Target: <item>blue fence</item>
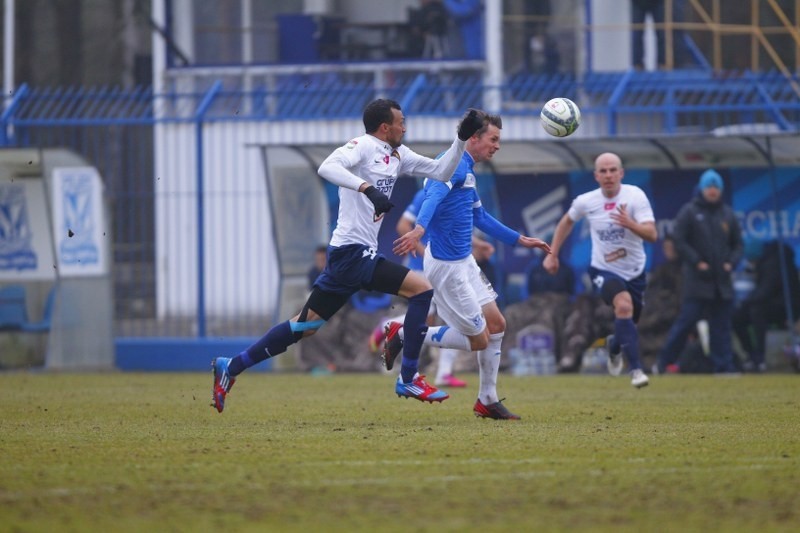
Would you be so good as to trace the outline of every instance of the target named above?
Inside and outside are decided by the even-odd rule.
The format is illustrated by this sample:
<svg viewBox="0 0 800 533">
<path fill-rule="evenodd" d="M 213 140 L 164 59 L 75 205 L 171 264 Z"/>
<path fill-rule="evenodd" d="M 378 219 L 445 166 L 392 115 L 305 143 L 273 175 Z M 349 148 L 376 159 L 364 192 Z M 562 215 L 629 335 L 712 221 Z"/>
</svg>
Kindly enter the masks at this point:
<svg viewBox="0 0 800 533">
<path fill-rule="evenodd" d="M 800 123 L 800 98 L 794 89 L 796 82 L 775 73 L 730 72 L 719 74 L 697 71 L 662 73 L 594 73 L 581 78 L 568 75 L 549 76 L 518 74 L 510 77 L 502 87 L 484 87 L 481 76 L 468 69 L 445 72 L 397 72 L 381 87 L 376 87 L 370 74 L 311 73 L 280 76 L 277 84 L 255 83 L 245 91 L 233 76 L 201 90 L 156 95 L 151 89 L 85 88 L 40 89 L 23 86 L 16 92 L 0 120 L 0 141 L 4 147 L 64 147 L 77 152 L 98 169 L 105 180 L 113 223 L 113 246 L 116 336 L 121 337 L 172 336 L 205 336 L 205 311 L 201 308 L 195 316 L 158 320 L 155 305 L 155 221 L 154 128 L 159 123 L 197 124 L 197 139 L 201 142 L 203 125 L 212 122 L 264 122 L 273 125 L 286 121 L 359 119 L 364 105 L 379 94 L 400 100 L 410 116 L 435 118 L 459 116 L 467 106 L 481 106 L 486 91 L 499 89 L 504 116 L 528 117 L 535 122 L 542 102 L 554 96 L 566 96 L 580 103 L 584 117 L 583 138 L 611 138 L 623 136 L 664 136 L 703 132 L 743 124 L 767 124 L 775 131 L 794 131 Z M 237 323 L 234 316 L 227 331 L 232 336 L 258 333 L 265 324 Z M 198 184 L 202 187 L 203 155 L 189 154 L 198 164 Z M 201 217 L 203 194 L 197 200 Z"/>
</svg>

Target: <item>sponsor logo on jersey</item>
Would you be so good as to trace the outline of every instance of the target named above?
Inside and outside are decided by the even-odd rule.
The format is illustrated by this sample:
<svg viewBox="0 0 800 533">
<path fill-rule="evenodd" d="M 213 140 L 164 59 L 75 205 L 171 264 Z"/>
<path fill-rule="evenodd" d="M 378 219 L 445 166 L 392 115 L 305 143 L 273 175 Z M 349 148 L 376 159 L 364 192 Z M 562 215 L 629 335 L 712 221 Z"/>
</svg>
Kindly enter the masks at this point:
<svg viewBox="0 0 800 533">
<path fill-rule="evenodd" d="M 607 263 L 610 263 L 619 259 L 626 257 L 627 253 L 626 249 L 621 248 L 614 251 L 604 255 L 604 258 Z"/>
<path fill-rule="evenodd" d="M 625 235 L 625 229 L 619 226 L 610 223 L 605 229 L 598 229 L 597 234 L 600 241 L 608 243 L 612 243 L 619 242 L 623 240 Z"/>
<path fill-rule="evenodd" d="M 608 203 L 604 203 L 604 210 L 607 211 L 613 210 L 616 206 L 616 202 L 606 202 Z"/>
</svg>

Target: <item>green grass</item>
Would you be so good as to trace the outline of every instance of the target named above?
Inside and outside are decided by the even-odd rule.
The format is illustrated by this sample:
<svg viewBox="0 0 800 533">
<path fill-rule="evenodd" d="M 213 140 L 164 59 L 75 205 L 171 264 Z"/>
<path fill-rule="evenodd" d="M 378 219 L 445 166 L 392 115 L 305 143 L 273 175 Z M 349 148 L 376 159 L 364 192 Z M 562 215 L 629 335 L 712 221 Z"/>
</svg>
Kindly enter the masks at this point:
<svg viewBox="0 0 800 533">
<path fill-rule="evenodd" d="M 650 388 L 635 391 L 626 379 L 604 376 L 500 377 L 500 390 L 509 408 L 524 417 L 518 422 L 479 420 L 471 414 L 477 376 L 467 376 L 472 388 L 454 391 L 445 403 L 432 405 L 395 397 L 392 378 L 384 375 L 348 375 L 246 374 L 239 379 L 221 416 L 209 407 L 211 374 L 0 374 L 3 413 L 0 422 L 0 531 L 508 531 L 791 531 L 800 523 L 800 376 L 786 374 L 730 378 L 672 376 L 652 379 Z"/>
</svg>

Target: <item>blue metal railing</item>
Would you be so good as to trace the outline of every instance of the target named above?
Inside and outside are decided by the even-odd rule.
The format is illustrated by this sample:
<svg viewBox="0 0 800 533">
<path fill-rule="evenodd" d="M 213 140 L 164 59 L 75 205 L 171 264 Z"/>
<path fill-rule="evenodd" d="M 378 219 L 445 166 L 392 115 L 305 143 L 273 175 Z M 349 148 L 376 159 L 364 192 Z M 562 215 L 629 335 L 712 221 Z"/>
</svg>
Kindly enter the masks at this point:
<svg viewBox="0 0 800 533">
<path fill-rule="evenodd" d="M 271 85 L 255 79 L 248 91 L 229 77 L 184 91 L 156 94 L 149 88 L 34 88 L 23 85 L 15 93 L 0 118 L 0 146 L 67 147 L 82 155 L 103 174 L 112 206 L 118 321 L 121 335 L 140 335 L 138 320 L 153 318 L 154 270 L 154 181 L 154 126 L 162 122 L 179 122 L 195 126 L 194 156 L 197 167 L 197 195 L 198 257 L 203 258 L 204 198 L 204 124 L 215 121 L 291 121 L 321 119 L 360 119 L 363 106 L 378 94 L 397 99 L 414 116 L 452 117 L 461 114 L 466 107 L 482 105 L 483 79 L 476 71 L 454 69 L 444 72 L 399 71 L 383 77 L 382 87 L 376 87 L 373 72 L 280 74 Z M 771 123 L 780 131 L 795 131 L 800 123 L 800 98 L 780 73 L 686 71 L 669 73 L 631 72 L 590 74 L 580 77 L 564 74 L 545 76 L 522 72 L 510 76 L 500 88 L 503 115 L 537 117 L 542 103 L 553 96 L 565 96 L 579 103 L 585 118 L 581 136 L 675 135 L 688 130 L 707 130 L 742 123 Z M 170 334 L 189 333 L 203 337 L 209 332 L 204 305 L 204 261 L 198 261 L 198 311 L 190 326 L 183 324 Z"/>
</svg>

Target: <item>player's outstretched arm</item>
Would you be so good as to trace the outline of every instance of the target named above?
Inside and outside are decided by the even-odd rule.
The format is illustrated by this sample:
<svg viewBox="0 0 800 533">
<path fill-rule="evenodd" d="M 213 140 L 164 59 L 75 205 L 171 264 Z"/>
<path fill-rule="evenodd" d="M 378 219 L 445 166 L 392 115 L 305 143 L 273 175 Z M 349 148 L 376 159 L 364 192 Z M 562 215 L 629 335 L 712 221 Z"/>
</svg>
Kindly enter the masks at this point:
<svg viewBox="0 0 800 533">
<path fill-rule="evenodd" d="M 571 232 L 574 226 L 574 222 L 566 212 L 560 220 L 556 228 L 550 248 L 550 253 L 543 259 L 543 266 L 548 273 L 554 274 L 558 271 L 560 266 L 559 255 L 561 247 Z"/>
<path fill-rule="evenodd" d="M 527 248 L 536 248 L 545 251 L 548 255 L 552 252 L 549 244 L 544 241 L 540 239 L 523 235 L 519 235 L 518 244 Z"/>
<path fill-rule="evenodd" d="M 486 119 L 485 112 L 475 109 L 469 109 L 460 122 L 458 128 L 458 134 L 452 145 L 437 159 L 433 159 L 422 156 L 408 149 L 401 163 L 400 175 L 424 176 L 433 180 L 446 183 L 452 176 L 461 161 L 466 145 L 466 141 L 482 127 Z"/>
</svg>

